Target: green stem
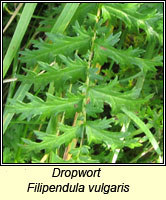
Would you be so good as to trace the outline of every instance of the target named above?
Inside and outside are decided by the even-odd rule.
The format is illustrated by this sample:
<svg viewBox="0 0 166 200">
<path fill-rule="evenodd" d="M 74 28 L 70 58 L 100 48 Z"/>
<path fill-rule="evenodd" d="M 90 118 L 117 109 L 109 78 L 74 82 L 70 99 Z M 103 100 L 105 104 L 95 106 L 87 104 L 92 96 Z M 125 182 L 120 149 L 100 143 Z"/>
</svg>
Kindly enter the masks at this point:
<svg viewBox="0 0 166 200">
<path fill-rule="evenodd" d="M 83 107 L 82 107 L 84 119 L 84 123 L 86 123 L 86 107 L 88 96 L 87 98 L 89 85 L 90 83 L 89 74 L 89 70 L 91 67 L 91 63 L 93 58 L 94 50 L 94 44 L 96 37 L 96 28 L 94 28 L 94 36 L 92 37 L 91 48 L 89 57 L 87 71 L 86 86 L 85 97 L 83 101 Z M 97 12 L 96 24 L 97 23 L 98 23 L 100 16 L 100 5 Z"/>
</svg>

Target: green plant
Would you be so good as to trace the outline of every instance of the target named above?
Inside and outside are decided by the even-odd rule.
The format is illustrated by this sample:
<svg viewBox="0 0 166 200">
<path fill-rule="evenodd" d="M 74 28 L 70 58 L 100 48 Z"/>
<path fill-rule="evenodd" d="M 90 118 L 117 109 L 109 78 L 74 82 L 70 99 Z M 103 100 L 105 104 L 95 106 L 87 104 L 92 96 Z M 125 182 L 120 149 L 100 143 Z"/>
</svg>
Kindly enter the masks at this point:
<svg viewBox="0 0 166 200">
<path fill-rule="evenodd" d="M 62 4 L 46 4 L 48 10 L 44 14 L 37 32 L 42 33 L 43 39 L 33 40 L 33 48 L 22 50 L 20 58 L 24 72 L 17 73 L 15 77 L 21 84 L 18 89 L 14 87 L 15 95 L 7 99 L 4 114 L 4 162 L 27 163 L 123 163 L 162 163 L 163 135 L 163 123 L 162 112 L 163 105 L 162 84 L 162 56 L 163 46 L 162 39 L 163 31 L 162 26 L 163 22 L 162 3 L 70 3 Z"/>
</svg>

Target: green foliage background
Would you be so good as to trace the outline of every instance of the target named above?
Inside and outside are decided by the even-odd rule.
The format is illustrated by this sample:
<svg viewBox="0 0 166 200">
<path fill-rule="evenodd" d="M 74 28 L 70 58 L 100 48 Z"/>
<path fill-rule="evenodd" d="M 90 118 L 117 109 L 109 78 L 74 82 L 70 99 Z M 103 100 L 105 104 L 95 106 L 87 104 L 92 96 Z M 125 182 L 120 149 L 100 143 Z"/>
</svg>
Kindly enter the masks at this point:
<svg viewBox="0 0 166 200">
<path fill-rule="evenodd" d="M 5 80 L 9 79 L 9 83 L 4 83 L 4 93 L 3 97 L 4 103 L 3 140 L 3 163 L 10 163 L 162 163 L 163 151 L 163 3 L 157 3 L 51 3 L 25 4 L 3 36 L 3 42 L 4 62 L 3 69 Z M 21 16 L 26 15 L 26 8 L 31 9 L 32 17 L 29 12 L 30 21 L 23 38 L 9 35 L 16 25 L 15 33 L 21 26 Z M 5 26 L 9 19 L 9 14 L 15 9 L 13 3 L 6 3 L 3 10 Z M 11 55 L 9 43 L 17 43 L 14 51 Z M 11 62 L 6 65 L 8 57 Z"/>
</svg>

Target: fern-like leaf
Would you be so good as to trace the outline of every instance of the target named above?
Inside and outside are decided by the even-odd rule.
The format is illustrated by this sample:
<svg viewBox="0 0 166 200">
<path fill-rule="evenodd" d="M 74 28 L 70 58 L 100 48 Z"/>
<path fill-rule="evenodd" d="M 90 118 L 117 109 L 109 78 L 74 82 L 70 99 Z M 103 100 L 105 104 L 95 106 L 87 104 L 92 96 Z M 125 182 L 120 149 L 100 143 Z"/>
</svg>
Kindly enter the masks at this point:
<svg viewBox="0 0 166 200">
<path fill-rule="evenodd" d="M 138 90 L 135 89 L 128 92 L 124 92 L 122 93 L 115 90 L 114 90 L 113 85 L 117 81 L 115 79 L 113 84 L 112 83 L 108 84 L 109 85 L 99 86 L 93 87 L 89 89 L 89 94 L 90 98 L 92 101 L 96 101 L 108 103 L 111 107 L 112 108 L 112 112 L 115 113 L 119 112 L 122 107 L 125 107 L 130 110 L 135 110 L 139 109 L 140 105 L 146 102 L 151 98 L 152 98 L 153 94 L 148 96 L 144 99 L 136 99 L 137 93 Z"/>
<path fill-rule="evenodd" d="M 9 105 L 8 106 L 9 112 L 16 113 L 18 114 L 21 113 L 21 119 L 29 118 L 27 119 L 29 119 L 34 116 L 39 115 L 51 116 L 52 114 L 56 115 L 57 114 L 65 111 L 67 115 L 73 115 L 75 112 L 80 110 L 82 105 L 82 100 L 81 96 L 77 96 L 71 95 L 67 98 L 62 98 L 54 96 L 48 93 L 47 94 L 48 99 L 46 102 L 44 101 L 40 98 L 29 93 L 27 93 L 27 97 L 32 101 L 30 103 L 26 103 L 19 101 L 11 100 L 11 104 Z"/>
<path fill-rule="evenodd" d="M 66 67 L 62 69 L 58 69 L 49 65 L 49 64 L 42 62 L 38 62 L 41 68 L 47 71 L 47 72 L 39 74 L 30 70 L 25 69 L 28 73 L 28 75 L 27 76 L 21 75 L 17 75 L 18 80 L 22 81 L 29 84 L 34 84 L 36 90 L 40 88 L 44 88 L 47 84 L 53 81 L 54 81 L 55 88 L 58 89 L 62 88 L 64 84 L 66 81 L 70 81 L 72 83 L 79 79 L 85 80 L 86 74 L 87 64 L 86 62 L 81 60 L 77 55 L 76 58 L 74 61 L 61 55 L 61 59 L 66 63 Z"/>
<path fill-rule="evenodd" d="M 105 130 L 103 130 L 107 127 L 103 128 L 99 126 L 98 125 L 98 120 L 92 122 L 90 121 L 88 121 L 86 125 L 86 132 L 88 139 L 89 143 L 95 142 L 96 143 L 105 143 L 107 146 L 107 148 L 111 148 L 113 151 L 117 148 L 122 148 L 125 146 L 129 146 L 127 147 L 133 148 L 137 146 L 141 146 L 141 145 L 138 141 L 138 139 L 130 139 L 128 138 L 130 134 L 129 132 L 113 132 Z M 101 120 L 100 122 L 101 126 L 102 124 L 104 125 L 106 121 Z M 125 138 L 127 138 L 127 139 L 125 142 Z"/>
<path fill-rule="evenodd" d="M 103 4 L 103 13 L 106 13 L 107 17 L 114 16 L 118 18 L 123 21 L 126 25 L 127 27 L 132 28 L 136 28 L 137 30 L 140 28 L 142 28 L 147 34 L 148 41 L 156 38 L 159 39 L 159 35 L 158 32 L 156 32 L 153 26 L 149 23 L 149 19 L 156 18 L 161 18 L 156 11 L 157 10 L 151 10 L 151 12 L 144 13 L 140 13 L 139 10 L 139 9 L 141 5 L 140 3 L 133 4 L 129 3 L 121 4 L 123 3 L 105 3 L 107 4 Z"/>
<path fill-rule="evenodd" d="M 78 127 L 74 127 L 66 126 L 61 124 L 60 126 L 60 130 L 64 132 L 62 135 L 58 136 L 52 134 L 48 134 L 43 132 L 37 131 L 35 131 L 35 134 L 40 141 L 41 139 L 41 142 L 35 142 L 28 139 L 22 138 L 23 141 L 26 145 L 21 146 L 28 151 L 33 151 L 37 152 L 44 149 L 47 151 L 54 150 L 57 148 L 58 148 L 63 144 L 68 144 L 76 135 Z"/>
<path fill-rule="evenodd" d="M 50 62 L 54 61 L 55 56 L 59 54 L 68 55 L 70 55 L 73 51 L 81 49 L 87 50 L 89 48 L 91 37 L 88 33 L 81 31 L 79 31 L 79 35 L 74 37 L 67 36 L 60 34 L 47 33 L 48 39 L 48 40 L 52 42 L 49 43 L 40 39 L 40 41 L 34 41 L 34 47 L 38 49 L 37 50 L 33 50 L 31 51 L 26 49 L 26 50 L 21 52 L 21 53 L 23 56 L 21 59 L 22 63 L 23 62 L 34 64 L 38 61 L 48 62 L 48 59 Z"/>
<path fill-rule="evenodd" d="M 106 39 L 105 41 L 101 39 L 99 40 L 97 40 L 95 46 L 95 52 L 94 56 L 95 62 L 97 62 L 101 64 L 101 65 L 108 60 L 106 59 L 109 58 L 110 58 L 116 62 L 117 64 L 129 66 L 130 65 L 135 65 L 139 67 L 141 71 L 156 71 L 155 65 L 156 66 L 162 66 L 162 56 L 158 56 L 153 58 L 154 59 L 144 59 L 139 57 L 142 52 L 143 54 L 144 50 L 138 49 L 134 49 L 131 47 L 126 50 L 123 50 L 117 49 L 110 45 L 107 41 Z"/>
</svg>

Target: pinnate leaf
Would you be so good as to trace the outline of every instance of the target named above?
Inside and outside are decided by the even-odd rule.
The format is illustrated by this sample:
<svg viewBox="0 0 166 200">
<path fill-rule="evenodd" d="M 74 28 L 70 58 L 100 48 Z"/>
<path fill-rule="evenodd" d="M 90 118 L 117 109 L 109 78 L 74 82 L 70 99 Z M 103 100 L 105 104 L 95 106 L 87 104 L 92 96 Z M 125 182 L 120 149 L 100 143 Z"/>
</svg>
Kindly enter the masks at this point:
<svg viewBox="0 0 166 200">
<path fill-rule="evenodd" d="M 153 26 L 149 23 L 149 19 L 155 18 L 159 18 L 158 14 L 157 14 L 156 10 L 151 9 L 151 12 L 147 12 L 141 13 L 139 11 L 140 4 L 136 3 L 137 4 L 125 3 L 126 4 L 118 3 L 106 3 L 102 5 L 103 7 L 104 17 L 106 18 L 110 18 L 110 16 L 114 16 L 118 18 L 123 21 L 126 25 L 126 26 L 130 28 L 134 28 L 138 30 L 141 28 L 147 33 L 147 36 L 148 40 L 157 39 L 159 39 L 159 35 L 158 32 L 156 32 Z"/>
<path fill-rule="evenodd" d="M 153 58 L 154 59 L 144 59 L 139 57 L 142 52 L 143 54 L 144 50 L 138 49 L 134 49 L 131 47 L 126 50 L 117 49 L 108 44 L 106 40 L 97 40 L 95 46 L 95 51 L 94 58 L 96 63 L 104 64 L 104 62 L 106 62 L 108 58 L 110 58 L 116 62 L 117 64 L 129 66 L 130 65 L 134 65 L 139 67 L 141 71 L 156 71 L 155 65 L 156 66 L 162 66 L 162 56 L 158 56 Z"/>
<path fill-rule="evenodd" d="M 9 112 L 16 113 L 18 114 L 21 113 L 21 119 L 27 118 L 29 119 L 37 115 L 44 115 L 49 116 L 53 114 L 55 115 L 57 114 L 65 111 L 67 115 L 68 114 L 71 115 L 77 111 L 81 109 L 82 101 L 82 100 L 81 96 L 77 96 L 71 95 L 67 98 L 62 98 L 54 96 L 48 93 L 47 94 L 48 99 L 46 102 L 44 101 L 40 98 L 29 93 L 27 93 L 27 97 L 32 101 L 30 103 L 26 103 L 12 99 L 11 102 L 12 103 L 8 106 Z"/>
<path fill-rule="evenodd" d="M 144 99 L 136 99 L 137 90 L 132 90 L 128 92 L 122 92 L 124 93 L 115 90 L 113 87 L 113 86 L 110 82 L 110 84 L 102 86 L 96 86 L 89 89 L 89 93 L 90 99 L 101 102 L 101 101 L 109 104 L 111 106 L 113 114 L 120 112 L 121 108 L 124 107 L 125 107 L 130 110 L 135 110 L 139 109 L 140 105 L 146 102 L 151 98 L 152 98 L 153 94 L 148 96 Z M 114 81 L 115 83 L 115 80 Z"/>
<path fill-rule="evenodd" d="M 49 43 L 40 39 L 40 41 L 34 41 L 34 47 L 38 49 L 36 50 L 26 50 L 21 52 L 21 53 L 23 56 L 21 59 L 22 62 L 30 63 L 34 64 L 38 61 L 48 62 L 48 59 L 50 62 L 54 61 L 56 55 L 61 54 L 66 55 L 70 55 L 73 51 L 81 49 L 88 49 L 90 42 L 91 36 L 87 34 L 84 33 L 80 35 L 73 37 L 67 36 L 60 34 L 47 33 L 48 38 L 51 42 Z"/>
<path fill-rule="evenodd" d="M 43 132 L 37 131 L 35 131 L 35 134 L 40 141 L 41 139 L 41 142 L 35 142 L 28 139 L 22 138 L 23 141 L 26 145 L 21 146 L 28 151 L 33 151 L 37 152 L 44 149 L 47 151 L 49 151 L 58 148 L 63 144 L 67 144 L 76 136 L 77 128 L 78 127 L 74 127 L 66 126 L 61 124 L 60 126 L 60 130 L 64 132 L 62 135 L 58 136 L 52 134 L 48 134 Z"/>
<path fill-rule="evenodd" d="M 46 70 L 46 72 L 39 74 L 41 73 L 38 74 L 30 70 L 26 70 L 28 74 L 27 76 L 21 75 L 17 75 L 18 80 L 22 81 L 26 83 L 31 84 L 33 83 L 35 86 L 35 90 L 40 89 L 38 88 L 43 88 L 49 83 L 53 81 L 54 81 L 55 88 L 58 89 L 62 88 L 66 81 L 70 81 L 72 83 L 79 79 L 85 80 L 86 71 L 87 67 L 87 63 L 83 61 L 82 61 L 77 55 L 75 60 L 71 60 L 71 59 L 61 55 L 61 59 L 66 63 L 66 67 L 62 69 L 58 69 L 46 63 L 40 61 L 38 62 L 40 67 L 45 70 Z"/>
<path fill-rule="evenodd" d="M 98 143 L 105 143 L 107 146 L 107 148 L 111 148 L 112 150 L 113 151 L 118 148 L 122 148 L 125 146 L 132 148 L 137 147 L 142 145 L 138 142 L 138 139 L 129 139 L 130 133 L 128 132 L 113 132 L 106 130 L 104 130 L 108 125 L 103 128 L 99 126 L 98 125 L 98 120 L 95 121 L 88 121 L 86 125 L 86 132 L 88 139 L 89 143 L 93 143 L 91 142 Z M 101 120 L 100 123 L 106 124 L 110 120 Z"/>
</svg>

